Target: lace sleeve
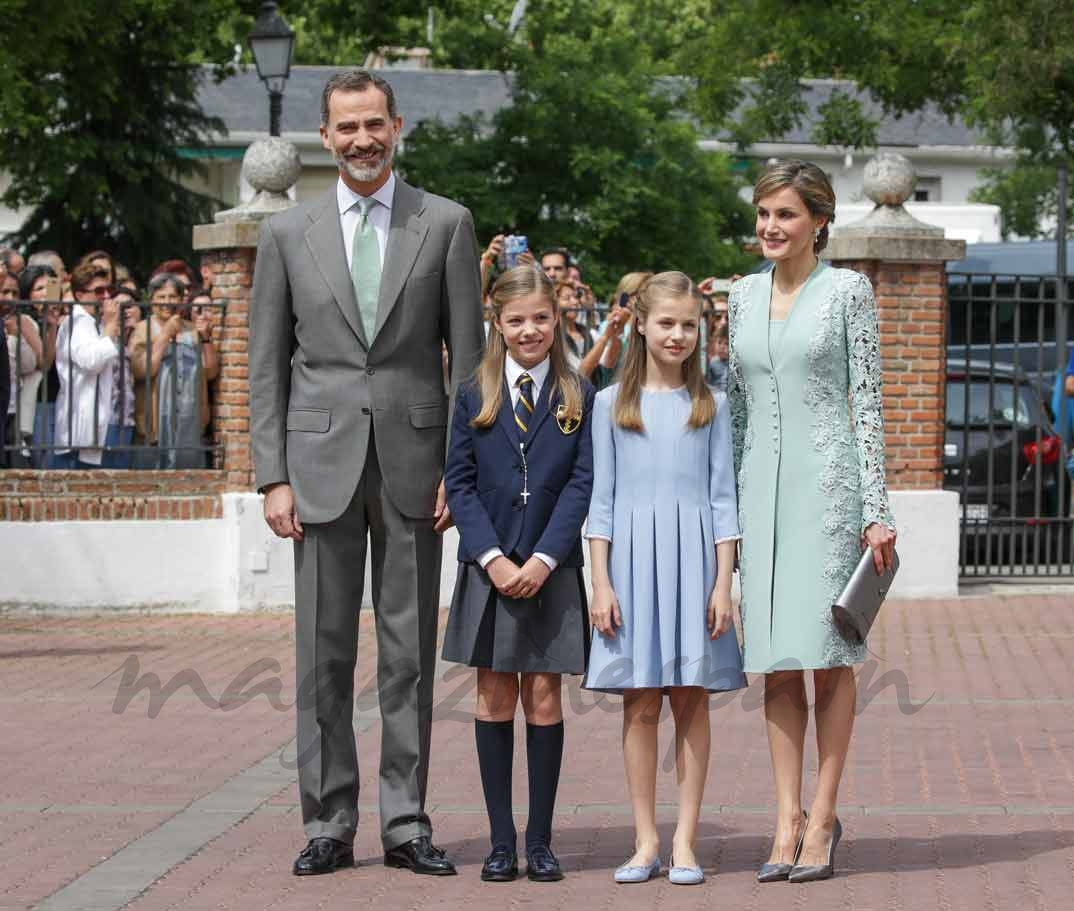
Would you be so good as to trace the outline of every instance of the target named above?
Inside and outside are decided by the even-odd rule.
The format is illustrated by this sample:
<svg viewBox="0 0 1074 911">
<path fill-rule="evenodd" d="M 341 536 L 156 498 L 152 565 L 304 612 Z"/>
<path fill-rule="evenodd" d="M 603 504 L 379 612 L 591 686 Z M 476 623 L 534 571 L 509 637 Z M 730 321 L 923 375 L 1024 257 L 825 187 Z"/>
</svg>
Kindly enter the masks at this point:
<svg viewBox="0 0 1074 911">
<path fill-rule="evenodd" d="M 857 275 L 848 298 L 845 314 L 849 383 L 858 457 L 862 498 L 861 530 L 875 522 L 894 529 L 894 521 L 889 506 L 886 482 L 884 426 L 882 408 L 882 382 L 877 311 L 872 286 L 865 276 Z"/>
<path fill-rule="evenodd" d="M 746 389 L 742 376 L 736 349 L 736 333 L 738 325 L 738 314 L 743 282 L 741 280 L 732 287 L 728 302 L 729 352 L 727 383 L 727 397 L 730 413 L 732 436 L 733 463 L 736 476 L 740 475 L 748 424 L 748 410 L 746 398 Z"/>
</svg>

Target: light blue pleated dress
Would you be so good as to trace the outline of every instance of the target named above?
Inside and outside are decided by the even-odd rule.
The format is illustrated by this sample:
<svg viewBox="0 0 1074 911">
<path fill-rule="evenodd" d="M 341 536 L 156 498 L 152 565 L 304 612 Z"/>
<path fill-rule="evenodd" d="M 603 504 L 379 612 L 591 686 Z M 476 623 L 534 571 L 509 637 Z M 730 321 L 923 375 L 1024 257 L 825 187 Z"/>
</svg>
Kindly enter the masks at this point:
<svg viewBox="0 0 1074 911">
<path fill-rule="evenodd" d="M 629 432 L 613 424 L 612 412 L 619 384 L 597 393 L 593 413 L 594 487 L 585 536 L 610 540 L 610 579 L 619 602 L 623 622 L 613 639 L 594 630 L 584 687 L 605 692 L 654 687 L 697 686 L 713 692 L 746 687 L 740 648 L 733 629 L 712 641 L 707 625 L 707 604 L 716 579 L 715 543 L 739 537 L 729 412 L 724 396 L 716 393 L 717 415 L 707 427 L 688 428 L 691 402 L 688 390 L 642 391 L 641 410 L 645 433 Z"/>
</svg>

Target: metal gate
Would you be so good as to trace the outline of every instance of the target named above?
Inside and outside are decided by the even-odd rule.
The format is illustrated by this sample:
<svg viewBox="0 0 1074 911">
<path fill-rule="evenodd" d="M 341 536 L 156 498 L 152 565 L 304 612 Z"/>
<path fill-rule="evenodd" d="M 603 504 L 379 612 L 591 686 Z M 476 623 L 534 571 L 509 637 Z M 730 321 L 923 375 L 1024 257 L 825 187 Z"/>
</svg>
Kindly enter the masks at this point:
<svg viewBox="0 0 1074 911">
<path fill-rule="evenodd" d="M 975 273 L 948 276 L 949 305 L 944 456 L 944 488 L 959 492 L 961 521 L 960 566 L 962 576 L 978 578 L 1052 579 L 1074 575 L 1074 526 L 1071 515 L 1071 483 L 1067 468 L 1074 398 L 1069 406 L 1062 391 L 1070 348 L 1068 341 L 1070 284 L 1058 300 L 1056 276 L 1019 276 Z"/>
</svg>

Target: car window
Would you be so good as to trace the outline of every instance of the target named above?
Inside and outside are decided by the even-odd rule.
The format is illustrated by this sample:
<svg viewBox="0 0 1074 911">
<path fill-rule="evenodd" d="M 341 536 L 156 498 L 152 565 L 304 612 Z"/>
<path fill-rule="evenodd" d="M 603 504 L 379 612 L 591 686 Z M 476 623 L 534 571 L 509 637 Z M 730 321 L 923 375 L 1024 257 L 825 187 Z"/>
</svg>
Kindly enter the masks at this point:
<svg viewBox="0 0 1074 911">
<path fill-rule="evenodd" d="M 993 387 L 992 396 L 992 422 L 994 426 L 1033 428 L 1040 420 L 1040 412 L 1029 386 L 1019 386 L 1017 402 L 1014 393 L 1014 385 L 1004 381 L 996 381 Z M 960 379 L 947 382 L 946 393 L 946 422 L 949 427 L 961 427 L 966 425 L 966 396 L 967 384 Z M 987 426 L 989 422 L 989 383 L 984 380 L 971 380 L 968 385 L 970 393 L 968 419 L 969 426 Z"/>
</svg>

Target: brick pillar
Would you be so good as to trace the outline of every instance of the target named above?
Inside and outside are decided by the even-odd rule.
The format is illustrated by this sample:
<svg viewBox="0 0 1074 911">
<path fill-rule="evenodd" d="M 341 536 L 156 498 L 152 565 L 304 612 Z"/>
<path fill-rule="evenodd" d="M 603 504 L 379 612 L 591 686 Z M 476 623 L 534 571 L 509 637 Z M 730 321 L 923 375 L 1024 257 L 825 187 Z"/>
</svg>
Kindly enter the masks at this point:
<svg viewBox="0 0 1074 911">
<path fill-rule="evenodd" d="M 906 261 L 839 259 L 832 264 L 862 272 L 872 281 L 878 307 L 883 372 L 887 478 L 891 489 L 942 489 L 944 428 L 946 347 L 945 330 L 947 319 L 946 282 L 943 260 Z M 834 245 L 840 252 L 847 244 Z"/>
<path fill-rule="evenodd" d="M 893 589 L 897 595 L 950 595 L 957 594 L 959 527 L 957 492 L 943 490 L 943 451 L 945 428 L 947 300 L 945 262 L 964 258 L 965 242 L 945 239 L 943 229 L 923 223 L 912 217 L 902 205 L 912 194 L 917 178 L 908 160 L 899 154 L 880 153 L 866 165 L 864 191 L 877 207 L 860 222 L 837 227 L 824 255 L 833 265 L 854 269 L 870 278 L 877 298 L 883 378 L 887 481 L 899 534 L 897 546 L 903 566 Z"/>
<path fill-rule="evenodd" d="M 194 247 L 202 254 L 202 264 L 212 272 L 212 298 L 226 304 L 219 345 L 221 365 L 212 417 L 213 438 L 224 446 L 225 491 L 248 492 L 254 490 L 254 475 L 250 446 L 249 375 L 248 362 L 249 318 L 253 276 L 260 225 L 254 221 L 234 221 L 194 227 Z"/>
</svg>

